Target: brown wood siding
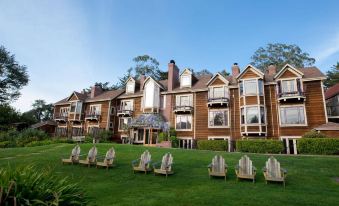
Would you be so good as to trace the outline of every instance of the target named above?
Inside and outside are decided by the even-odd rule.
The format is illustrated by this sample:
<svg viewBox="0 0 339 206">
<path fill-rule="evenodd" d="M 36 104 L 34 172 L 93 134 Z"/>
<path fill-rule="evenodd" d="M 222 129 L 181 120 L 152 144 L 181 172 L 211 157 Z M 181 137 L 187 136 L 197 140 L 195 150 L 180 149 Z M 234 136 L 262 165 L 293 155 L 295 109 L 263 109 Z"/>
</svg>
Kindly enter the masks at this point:
<svg viewBox="0 0 339 206">
<path fill-rule="evenodd" d="M 143 112 L 141 108 L 141 98 L 143 97 L 132 97 L 134 98 L 124 99 L 125 100 L 133 100 L 133 111 L 132 118 L 135 118 L 141 115 Z M 118 130 L 119 126 L 119 117 L 117 117 L 115 122 L 114 133 L 120 136 L 123 132 L 119 132 Z M 117 102 L 116 109 L 117 111 L 120 107 L 120 105 L 122 100 L 118 100 Z"/>
<path fill-rule="evenodd" d="M 66 105 L 56 105 L 54 108 L 54 117 L 55 115 L 60 113 L 60 108 L 64 107 L 68 107 L 71 105 L 68 104 L 64 104 Z"/>
<path fill-rule="evenodd" d="M 279 137 L 279 123 L 277 109 L 277 105 L 276 92 L 275 85 L 267 85 L 263 88 L 265 88 L 265 92 L 266 110 L 266 115 L 267 133 L 267 137 L 269 138 L 278 139 Z"/>
<path fill-rule="evenodd" d="M 258 99 L 258 97 L 256 96 L 245 96 L 245 105 L 258 105 L 259 104 Z"/>
<path fill-rule="evenodd" d="M 208 128 L 208 110 L 209 112 L 207 105 L 208 96 L 208 92 L 200 92 L 196 93 L 196 109 L 197 113 L 196 118 L 196 139 L 208 139 L 208 136 L 230 136 L 230 128 Z M 227 111 L 230 112 L 230 111 L 231 110 Z M 230 118 L 229 121 L 231 121 Z M 223 107 L 226 108 L 228 107 Z"/>
<path fill-rule="evenodd" d="M 71 99 L 70 97 L 70 101 L 78 100 L 79 99 L 75 96 L 77 95 L 72 94 Z"/>
<path fill-rule="evenodd" d="M 212 86 L 225 85 L 225 83 L 218 77 L 216 78 L 215 79 L 210 85 Z"/>
<path fill-rule="evenodd" d="M 320 132 L 332 138 L 339 138 L 339 130 L 325 130 L 327 131 L 321 130 Z"/>
<path fill-rule="evenodd" d="M 230 112 L 231 130 L 230 128 L 231 139 L 234 140 L 241 139 L 240 126 L 240 108 L 239 103 L 240 105 L 239 94 L 239 90 L 236 88 L 232 89 L 230 89 L 230 95 L 231 99 L 230 104 Z"/>
<path fill-rule="evenodd" d="M 305 108 L 306 106 L 306 114 L 308 126 L 304 126 L 298 127 L 300 126 L 286 127 L 280 127 L 280 135 L 283 136 L 302 136 L 304 133 L 309 131 L 317 126 L 321 125 L 326 123 L 326 118 L 324 108 L 324 104 L 322 94 L 321 82 L 319 81 L 311 81 L 309 82 L 304 82 L 304 87 L 308 88 L 307 89 L 306 96 Z"/>
<path fill-rule="evenodd" d="M 248 69 L 243 75 L 241 78 L 241 79 L 254 78 L 258 78 L 259 76 L 250 69 Z"/>
<path fill-rule="evenodd" d="M 284 78 L 292 78 L 297 77 L 294 73 L 288 70 L 286 70 L 279 78 L 279 79 Z"/>
</svg>

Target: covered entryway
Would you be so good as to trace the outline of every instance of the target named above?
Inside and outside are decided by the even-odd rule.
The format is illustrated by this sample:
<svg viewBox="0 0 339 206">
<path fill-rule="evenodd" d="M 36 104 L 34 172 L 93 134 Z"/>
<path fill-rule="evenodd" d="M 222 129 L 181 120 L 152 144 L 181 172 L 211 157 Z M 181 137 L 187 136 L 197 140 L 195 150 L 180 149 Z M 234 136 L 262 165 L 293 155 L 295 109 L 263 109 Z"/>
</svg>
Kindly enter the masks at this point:
<svg viewBox="0 0 339 206">
<path fill-rule="evenodd" d="M 301 138 L 302 137 L 296 136 L 282 136 L 281 139 L 283 142 L 284 146 L 284 150 L 286 154 L 296 154 L 298 153 L 297 146 L 297 140 Z"/>
</svg>

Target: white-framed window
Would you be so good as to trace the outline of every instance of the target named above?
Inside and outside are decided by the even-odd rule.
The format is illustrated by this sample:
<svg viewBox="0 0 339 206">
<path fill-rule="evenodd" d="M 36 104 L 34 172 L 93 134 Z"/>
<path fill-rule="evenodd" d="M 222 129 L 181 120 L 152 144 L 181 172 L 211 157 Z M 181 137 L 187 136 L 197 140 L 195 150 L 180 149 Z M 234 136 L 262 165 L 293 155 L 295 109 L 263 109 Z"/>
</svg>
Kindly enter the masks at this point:
<svg viewBox="0 0 339 206">
<path fill-rule="evenodd" d="M 75 102 L 71 102 L 70 108 L 69 112 L 70 110 L 70 113 L 81 113 L 82 107 L 82 103 L 81 101 L 77 101 Z"/>
<path fill-rule="evenodd" d="M 283 126 L 303 126 L 307 125 L 306 115 L 305 106 L 303 105 L 290 105 L 288 106 L 280 106 L 280 125 Z"/>
<path fill-rule="evenodd" d="M 127 130 L 130 123 L 131 123 L 132 119 L 131 117 L 120 117 L 119 120 L 119 125 L 118 129 L 119 131 L 123 131 Z"/>
<path fill-rule="evenodd" d="M 255 96 L 259 94 L 260 96 L 263 95 L 263 91 L 264 87 L 263 80 L 259 79 L 244 79 L 246 80 L 242 80 L 239 84 L 240 90 L 240 95 L 251 96 Z"/>
<path fill-rule="evenodd" d="M 67 116 L 68 113 L 70 109 L 70 107 L 61 107 L 60 110 L 60 115 L 63 116 Z"/>
<path fill-rule="evenodd" d="M 159 97 L 160 99 L 160 89 L 159 87 L 154 80 L 150 79 L 145 83 L 144 89 L 143 98 L 144 105 L 142 106 L 146 109 L 147 108 L 159 108 L 160 102 Z"/>
<path fill-rule="evenodd" d="M 176 115 L 175 120 L 176 120 L 175 123 L 175 129 L 179 131 L 191 131 L 192 129 L 192 115 Z"/>
<path fill-rule="evenodd" d="M 286 80 L 281 80 L 281 92 L 284 93 L 294 92 L 297 91 L 297 86 L 296 79 L 290 79 Z"/>
<path fill-rule="evenodd" d="M 191 75 L 187 74 L 183 75 L 181 75 L 180 80 L 180 87 L 191 87 L 192 82 Z"/>
<path fill-rule="evenodd" d="M 126 110 L 133 111 L 133 100 L 122 100 L 121 103 L 121 110 Z"/>
<path fill-rule="evenodd" d="M 166 95 L 161 95 L 160 98 L 160 107 L 161 109 L 165 109 L 166 107 Z"/>
<path fill-rule="evenodd" d="M 186 95 L 176 95 L 176 106 L 192 106 L 192 102 L 193 96 L 192 94 L 188 94 Z"/>
<path fill-rule="evenodd" d="M 126 87 L 126 93 L 134 93 L 135 91 L 135 82 L 131 79 L 130 79 L 127 84 Z"/>
<path fill-rule="evenodd" d="M 228 90 L 227 86 L 212 86 L 210 87 L 209 88 L 209 98 L 211 99 L 224 98 L 229 96 L 228 91 Z"/>
<path fill-rule="evenodd" d="M 89 113 L 91 114 L 98 115 L 101 113 L 101 104 L 96 104 L 98 105 L 90 105 Z"/>
<path fill-rule="evenodd" d="M 265 124 L 266 122 L 265 112 L 265 108 L 262 106 L 247 106 L 241 108 L 241 124 Z"/>
<path fill-rule="evenodd" d="M 209 121 L 208 126 L 210 128 L 221 128 L 228 127 L 229 125 L 229 120 L 228 109 L 212 109 L 214 110 L 209 110 L 208 123 Z"/>
</svg>

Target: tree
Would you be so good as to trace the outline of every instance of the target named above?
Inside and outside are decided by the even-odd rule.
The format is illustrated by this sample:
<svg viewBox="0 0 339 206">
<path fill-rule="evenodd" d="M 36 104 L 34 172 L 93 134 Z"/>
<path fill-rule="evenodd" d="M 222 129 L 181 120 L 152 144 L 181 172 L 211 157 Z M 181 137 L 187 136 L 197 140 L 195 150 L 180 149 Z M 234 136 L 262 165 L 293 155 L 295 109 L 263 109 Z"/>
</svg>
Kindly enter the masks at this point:
<svg viewBox="0 0 339 206">
<path fill-rule="evenodd" d="M 337 62 L 337 64 L 332 66 L 332 69 L 326 72 L 326 77 L 327 75 L 325 82 L 324 80 L 324 84 L 326 87 L 330 87 L 338 83 L 339 83 L 339 62 Z"/>
<path fill-rule="evenodd" d="M 206 69 L 202 69 L 202 70 L 198 72 L 194 72 L 194 74 L 197 78 L 198 77 L 205 75 L 213 75 L 210 71 Z"/>
<path fill-rule="evenodd" d="M 20 113 L 16 111 L 13 107 L 8 104 L 0 104 L 0 131 L 3 130 L 7 130 L 10 126 L 10 124 L 15 123 L 20 121 Z"/>
<path fill-rule="evenodd" d="M 159 68 L 159 63 L 155 58 L 151 57 L 148 55 L 142 55 L 134 58 L 133 59 L 135 66 L 131 68 L 133 70 L 135 74 L 134 77 L 137 79 L 142 75 L 150 76 L 156 80 L 161 80 L 162 73 L 160 69 Z"/>
<path fill-rule="evenodd" d="M 47 103 L 43 100 L 39 99 L 37 101 L 36 99 L 32 105 L 33 109 L 25 113 L 22 115 L 29 119 L 31 117 L 33 117 L 36 121 L 37 122 L 46 121 L 44 120 L 52 119 L 53 115 L 53 105 L 51 104 L 45 104 Z"/>
<path fill-rule="evenodd" d="M 29 78 L 29 77 L 26 70 L 26 66 L 22 65 L 18 65 L 20 64 L 15 60 L 15 56 L 10 54 L 10 52 L 6 51 L 6 47 L 0 46 L 0 103 L 8 103 L 16 99 L 20 96 L 20 91 L 23 87 L 24 86 L 28 84 Z"/>
<path fill-rule="evenodd" d="M 271 64 L 275 64 L 278 70 L 282 68 L 287 63 L 298 68 L 312 65 L 315 63 L 315 59 L 310 57 L 308 53 L 302 51 L 299 46 L 295 45 L 290 45 L 278 43 L 273 44 L 268 44 L 265 48 L 261 47 L 257 50 L 251 58 L 252 60 L 252 64 L 259 69 L 263 71 Z"/>
<path fill-rule="evenodd" d="M 221 70 L 223 71 L 218 72 L 225 77 L 229 76 L 231 74 L 225 70 Z"/>
</svg>

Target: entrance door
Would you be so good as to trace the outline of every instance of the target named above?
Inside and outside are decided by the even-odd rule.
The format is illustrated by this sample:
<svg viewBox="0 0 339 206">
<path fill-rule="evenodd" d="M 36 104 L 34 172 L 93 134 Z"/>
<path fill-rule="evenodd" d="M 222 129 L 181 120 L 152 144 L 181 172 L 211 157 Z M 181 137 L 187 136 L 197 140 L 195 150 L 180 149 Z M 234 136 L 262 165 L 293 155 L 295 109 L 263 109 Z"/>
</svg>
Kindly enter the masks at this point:
<svg viewBox="0 0 339 206">
<path fill-rule="evenodd" d="M 149 129 L 145 129 L 145 134 L 144 132 L 145 135 L 144 137 L 145 141 L 144 139 L 145 144 L 150 144 L 150 134 Z"/>
<path fill-rule="evenodd" d="M 297 154 L 297 139 L 295 138 L 284 138 L 283 140 L 285 153 L 288 154 Z"/>
</svg>

